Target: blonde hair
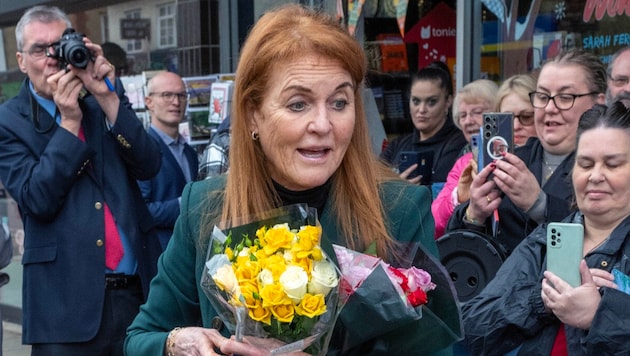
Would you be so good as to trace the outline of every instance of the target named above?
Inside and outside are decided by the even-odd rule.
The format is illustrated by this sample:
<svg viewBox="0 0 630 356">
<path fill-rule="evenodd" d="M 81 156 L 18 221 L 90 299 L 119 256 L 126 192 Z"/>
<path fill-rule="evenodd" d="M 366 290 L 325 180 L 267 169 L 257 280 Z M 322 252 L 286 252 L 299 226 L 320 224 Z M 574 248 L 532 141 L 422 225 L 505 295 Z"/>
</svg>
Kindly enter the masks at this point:
<svg viewBox="0 0 630 356">
<path fill-rule="evenodd" d="M 379 256 L 386 257 L 395 243 L 387 231 L 378 186 L 385 179 L 398 179 L 372 153 L 366 117 L 362 100 L 363 84 L 367 69 L 367 61 L 361 45 L 331 16 L 297 5 L 287 5 L 267 13 L 260 18 L 252 29 L 242 49 L 236 73 L 232 106 L 231 127 L 230 169 L 223 198 L 221 220 L 235 226 L 249 222 L 247 217 L 258 216 L 282 204 L 273 184 L 263 151 L 257 141 L 252 140 L 249 124 L 254 111 L 260 108 L 271 84 L 270 77 L 274 70 L 281 70 L 281 66 L 289 61 L 298 60 L 307 53 L 314 53 L 337 61 L 347 71 L 354 82 L 356 120 L 352 139 L 340 166 L 333 176 L 330 196 L 332 209 L 329 213 L 335 217 L 343 235 L 339 240 L 344 241 L 350 248 L 362 250 L 375 241 Z"/>
<path fill-rule="evenodd" d="M 507 78 L 500 86 L 496 94 L 496 100 L 494 108 L 497 112 L 500 111 L 501 103 L 505 97 L 511 94 L 516 94 L 521 99 L 528 103 L 530 103 L 529 93 L 536 90 L 536 80 L 531 75 L 523 74 L 519 74 Z"/>
<path fill-rule="evenodd" d="M 467 84 L 459 90 L 455 97 L 453 107 L 453 120 L 456 126 L 461 129 L 461 126 L 459 122 L 459 107 L 462 102 L 465 102 L 469 104 L 485 104 L 489 109 L 494 107 L 495 98 L 498 88 L 497 84 L 491 80 L 483 79 L 479 79 Z"/>
</svg>

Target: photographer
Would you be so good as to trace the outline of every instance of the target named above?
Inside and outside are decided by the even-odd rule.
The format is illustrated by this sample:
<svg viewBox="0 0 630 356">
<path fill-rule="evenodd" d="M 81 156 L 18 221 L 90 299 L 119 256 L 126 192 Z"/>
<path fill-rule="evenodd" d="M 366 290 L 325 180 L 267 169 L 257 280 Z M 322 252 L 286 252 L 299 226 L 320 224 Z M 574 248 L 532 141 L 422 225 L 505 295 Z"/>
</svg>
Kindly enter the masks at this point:
<svg viewBox="0 0 630 356">
<path fill-rule="evenodd" d="M 0 179 L 19 205 L 25 231 L 23 294 L 23 342 L 32 345 L 32 355 L 89 355 L 104 354 L 121 355 L 125 330 L 143 302 L 161 250 L 152 229 L 153 222 L 136 184 L 136 179 L 149 179 L 159 171 L 161 159 L 159 147 L 147 134 L 131 107 L 120 81 L 115 78 L 114 68 L 103 55 L 102 48 L 80 34 L 66 30 L 72 26 L 67 16 L 56 7 L 38 6 L 26 11 L 16 26 L 17 60 L 20 68 L 27 76 L 17 96 L 0 106 Z"/>
</svg>

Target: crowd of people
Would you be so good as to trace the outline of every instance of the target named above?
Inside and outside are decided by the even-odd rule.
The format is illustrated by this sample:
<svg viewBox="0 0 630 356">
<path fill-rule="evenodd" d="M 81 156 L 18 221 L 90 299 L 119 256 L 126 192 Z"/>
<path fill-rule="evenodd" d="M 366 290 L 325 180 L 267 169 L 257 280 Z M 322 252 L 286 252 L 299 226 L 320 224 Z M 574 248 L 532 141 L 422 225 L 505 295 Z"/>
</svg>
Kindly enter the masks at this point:
<svg viewBox="0 0 630 356">
<path fill-rule="evenodd" d="M 146 105 L 152 124 L 146 131 L 132 109 L 114 67 L 103 54 L 101 46 L 84 37 L 83 42 L 92 57 L 83 69 L 56 57 L 50 48 L 72 24 L 58 7 L 36 6 L 26 11 L 16 26 L 17 60 L 26 77 L 18 95 L 0 106 L 0 179 L 19 207 L 25 230 L 23 304 L 23 343 L 32 345 L 32 355 L 178 355 L 201 354 L 266 355 L 252 343 L 233 338 L 200 284 L 214 226 L 227 228 L 252 222 L 251 218 L 283 206 L 301 203 L 316 209 L 326 241 L 358 251 L 371 251 L 388 264 L 406 266 L 417 260 L 408 255 L 411 246 L 434 262 L 440 259 L 436 241 L 446 233 L 465 230 L 481 233 L 505 247 L 507 258 L 492 280 L 475 296 L 449 311 L 459 323 L 453 340 L 440 345 L 441 330 L 417 330 L 438 345 L 431 354 L 514 355 L 563 355 L 622 354 L 630 350 L 630 317 L 626 308 L 630 296 L 621 281 L 630 274 L 630 97 L 630 47 L 615 53 L 607 69 L 596 55 L 574 48 L 547 60 L 536 74 L 517 74 L 497 84 L 487 79 L 473 80 L 454 93 L 451 72 L 442 62 L 434 63 L 410 75 L 408 98 L 413 131 L 390 141 L 379 157 L 373 154 L 362 96 L 368 63 L 361 45 L 331 16 L 297 5 L 286 5 L 265 14 L 255 23 L 242 47 L 236 73 L 231 114 L 211 141 L 201 160 L 178 132 L 188 98 L 181 76 L 170 72 L 160 72 L 147 83 Z M 555 221 L 583 225 L 583 236 L 562 236 L 583 241 L 579 285 L 572 285 L 547 269 L 547 225 Z M 379 355 L 405 349 L 386 331 L 358 344 L 349 330 L 360 328 L 341 316 L 330 338 L 327 355 Z M 476 142 L 484 128 L 484 112 L 512 113 L 513 146 L 492 161 L 480 163 Z M 429 161 L 429 169 L 415 175 L 418 164 L 401 165 L 407 153 L 416 152 Z M 428 303 L 435 313 L 445 304 Z M 444 286 L 456 301 L 453 287 Z"/>
</svg>

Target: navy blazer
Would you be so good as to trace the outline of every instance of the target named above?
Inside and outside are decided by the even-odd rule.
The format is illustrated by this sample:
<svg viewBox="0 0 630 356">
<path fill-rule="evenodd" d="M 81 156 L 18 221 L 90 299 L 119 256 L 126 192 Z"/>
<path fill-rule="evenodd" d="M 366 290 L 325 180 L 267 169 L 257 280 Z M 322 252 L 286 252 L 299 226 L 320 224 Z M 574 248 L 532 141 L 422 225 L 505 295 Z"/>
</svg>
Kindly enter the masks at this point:
<svg viewBox="0 0 630 356">
<path fill-rule="evenodd" d="M 157 142 L 162 154 L 162 162 L 160 170 L 156 176 L 149 180 L 142 180 L 138 182 L 142 195 L 156 224 L 156 229 L 162 250 L 165 249 L 172 234 L 175 222 L 180 212 L 180 208 L 179 199 L 186 183 L 185 177 L 179 164 L 169 148 L 164 142 L 157 132 L 153 128 L 149 128 L 148 132 L 151 137 Z M 198 159 L 197 154 L 192 147 L 187 144 L 184 147 L 184 154 L 188 162 L 192 181 L 196 181 L 198 170 Z"/>
<path fill-rule="evenodd" d="M 83 342 L 93 339 L 100 327 L 105 291 L 105 266 L 103 201 L 107 202 L 117 222 L 133 246 L 133 252 L 138 261 L 137 272 L 141 279 L 146 297 L 150 280 L 156 272 L 157 259 L 161 251 L 152 230 L 153 222 L 136 183 L 136 179 L 148 179 L 159 171 L 161 160 L 159 148 L 147 134 L 131 107 L 120 80 L 116 80 L 115 87 L 121 101 L 115 125 L 109 129 L 105 115 L 93 96 L 86 96 L 80 103 L 86 142 L 59 126 L 31 95 L 28 78 L 23 84 L 18 95 L 0 106 L 0 179 L 18 204 L 25 229 L 23 264 L 23 342 L 29 344 Z"/>
</svg>

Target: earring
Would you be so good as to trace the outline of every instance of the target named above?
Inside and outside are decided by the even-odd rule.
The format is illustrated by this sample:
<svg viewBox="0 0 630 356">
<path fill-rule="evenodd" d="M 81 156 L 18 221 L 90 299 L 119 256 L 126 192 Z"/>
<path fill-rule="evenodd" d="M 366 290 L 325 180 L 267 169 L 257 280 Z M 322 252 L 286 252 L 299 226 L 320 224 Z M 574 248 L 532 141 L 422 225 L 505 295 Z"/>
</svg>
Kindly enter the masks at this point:
<svg viewBox="0 0 630 356">
<path fill-rule="evenodd" d="M 259 135 L 256 131 L 252 131 L 251 133 L 251 137 L 253 141 L 257 141 L 259 139 Z"/>
</svg>

